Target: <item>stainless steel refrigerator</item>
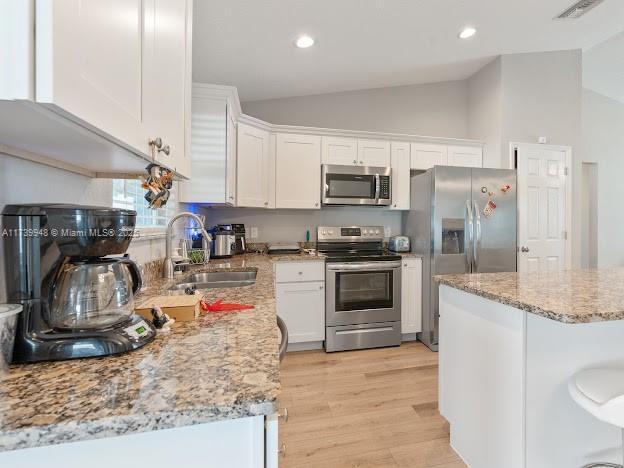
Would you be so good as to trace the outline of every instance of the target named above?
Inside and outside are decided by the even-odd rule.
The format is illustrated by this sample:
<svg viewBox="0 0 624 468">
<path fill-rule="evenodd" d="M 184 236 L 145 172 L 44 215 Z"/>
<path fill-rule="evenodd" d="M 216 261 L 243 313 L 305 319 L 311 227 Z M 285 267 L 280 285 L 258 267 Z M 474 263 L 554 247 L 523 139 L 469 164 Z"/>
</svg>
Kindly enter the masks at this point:
<svg viewBox="0 0 624 468">
<path fill-rule="evenodd" d="M 403 214 L 403 233 L 411 237 L 411 252 L 423 255 L 423 292 L 422 296 L 423 326 L 419 339 L 431 349 L 437 351 L 439 331 L 438 286 L 432 279 L 434 275 L 517 271 L 517 233 L 516 170 L 490 169 L 437 166 L 425 172 L 411 176 L 411 210 Z"/>
</svg>

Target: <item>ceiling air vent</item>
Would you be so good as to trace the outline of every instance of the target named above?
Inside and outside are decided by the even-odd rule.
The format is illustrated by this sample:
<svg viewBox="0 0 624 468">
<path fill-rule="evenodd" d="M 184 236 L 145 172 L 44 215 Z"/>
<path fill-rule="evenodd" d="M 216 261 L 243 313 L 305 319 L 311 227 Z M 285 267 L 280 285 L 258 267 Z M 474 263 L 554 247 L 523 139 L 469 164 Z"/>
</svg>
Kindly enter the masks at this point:
<svg viewBox="0 0 624 468">
<path fill-rule="evenodd" d="M 558 19 L 576 19 L 587 13 L 589 11 L 603 2 L 605 0 L 580 0 L 555 18 Z"/>
</svg>

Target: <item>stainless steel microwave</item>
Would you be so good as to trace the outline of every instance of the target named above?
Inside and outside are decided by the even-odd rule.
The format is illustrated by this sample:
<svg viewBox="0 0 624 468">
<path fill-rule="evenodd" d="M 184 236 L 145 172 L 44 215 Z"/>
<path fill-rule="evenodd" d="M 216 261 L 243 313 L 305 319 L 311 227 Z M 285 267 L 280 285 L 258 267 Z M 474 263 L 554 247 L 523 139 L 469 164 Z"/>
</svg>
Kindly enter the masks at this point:
<svg viewBox="0 0 624 468">
<path fill-rule="evenodd" d="M 354 166 L 336 165 L 322 165 L 322 205 L 363 205 L 386 206 L 391 205 L 391 167 Z"/>
</svg>

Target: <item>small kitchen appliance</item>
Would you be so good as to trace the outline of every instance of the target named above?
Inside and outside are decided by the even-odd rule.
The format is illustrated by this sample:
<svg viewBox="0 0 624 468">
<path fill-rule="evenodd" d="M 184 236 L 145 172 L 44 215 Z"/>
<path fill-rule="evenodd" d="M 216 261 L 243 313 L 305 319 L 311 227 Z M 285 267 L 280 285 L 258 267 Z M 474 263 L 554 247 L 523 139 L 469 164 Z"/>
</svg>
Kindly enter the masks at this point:
<svg viewBox="0 0 624 468">
<path fill-rule="evenodd" d="M 244 224 L 232 224 L 232 229 L 234 233 L 235 239 L 235 247 L 234 254 L 238 255 L 242 254 L 246 252 L 246 242 L 245 238 L 246 232 Z"/>
<path fill-rule="evenodd" d="M 211 257 L 216 258 L 225 258 L 232 257 L 236 250 L 236 237 L 234 233 L 233 226 L 230 224 L 220 224 L 213 227 L 210 232 L 213 239 L 211 246 Z"/>
<path fill-rule="evenodd" d="M 392 203 L 391 188 L 391 179 L 392 169 L 388 167 L 355 166 L 333 165 L 322 165 L 322 181 L 321 192 L 323 205 L 357 205 L 388 206 Z"/>
<path fill-rule="evenodd" d="M 134 313 L 133 294 L 141 287 L 141 276 L 137 265 L 126 257 L 109 257 L 125 253 L 133 236 L 136 216 L 134 211 L 89 206 L 49 204 L 45 205 L 6 205 L 2 215 L 4 238 L 6 286 L 8 301 L 24 306 L 17 325 L 13 357 L 13 362 L 30 362 L 110 355 L 137 349 L 152 340 L 156 334 L 153 326 Z"/>
<path fill-rule="evenodd" d="M 393 252 L 410 252 L 410 240 L 408 236 L 392 236 L 389 240 L 388 249 Z"/>
<path fill-rule="evenodd" d="M 317 227 L 317 250 L 326 256 L 326 327 L 325 348 L 327 352 L 390 346 L 399 346 L 401 342 L 401 256 L 389 253 L 383 249 L 384 226 L 351 226 L 347 227 Z"/>
</svg>

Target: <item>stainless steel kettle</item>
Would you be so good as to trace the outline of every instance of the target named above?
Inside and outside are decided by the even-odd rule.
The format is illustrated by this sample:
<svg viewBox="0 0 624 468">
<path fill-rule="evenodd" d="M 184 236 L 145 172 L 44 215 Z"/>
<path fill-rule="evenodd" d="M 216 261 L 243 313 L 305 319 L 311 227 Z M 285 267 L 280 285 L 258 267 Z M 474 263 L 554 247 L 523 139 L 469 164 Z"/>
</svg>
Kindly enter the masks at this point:
<svg viewBox="0 0 624 468">
<path fill-rule="evenodd" d="M 136 263 L 125 257 L 123 258 L 94 258 L 69 262 L 62 266 L 53 285 L 51 305 L 46 318 L 49 326 L 55 329 L 77 330 L 100 329 L 112 326 L 130 318 L 134 309 L 134 295 L 140 288 L 142 283 L 140 271 Z"/>
</svg>

